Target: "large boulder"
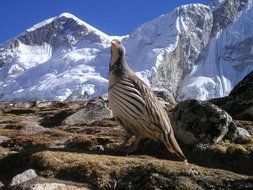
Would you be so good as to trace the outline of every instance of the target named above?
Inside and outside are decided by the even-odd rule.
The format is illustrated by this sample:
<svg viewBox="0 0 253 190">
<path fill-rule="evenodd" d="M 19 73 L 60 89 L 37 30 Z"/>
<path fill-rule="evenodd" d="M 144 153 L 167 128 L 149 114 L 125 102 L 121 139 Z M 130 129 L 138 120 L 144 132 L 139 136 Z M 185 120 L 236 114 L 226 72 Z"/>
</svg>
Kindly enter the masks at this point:
<svg viewBox="0 0 253 190">
<path fill-rule="evenodd" d="M 22 173 L 15 176 L 12 180 L 10 184 L 10 186 L 16 186 L 23 183 L 36 177 L 37 177 L 37 176 L 36 172 L 32 169 L 29 169 L 27 170 Z"/>
<path fill-rule="evenodd" d="M 195 100 L 187 100 L 181 102 L 176 106 L 172 112 L 171 119 L 174 131 L 177 138 L 183 143 L 187 145 L 192 145 L 198 143 L 206 143 L 213 144 L 217 143 L 222 140 L 225 135 L 229 132 L 230 136 L 236 135 L 237 130 L 232 118 L 228 113 L 211 103 Z"/>
<path fill-rule="evenodd" d="M 113 117 L 112 112 L 109 108 L 106 101 L 102 98 L 99 98 L 88 101 L 87 103 L 84 107 L 77 112 L 71 115 L 65 119 L 62 123 L 62 124 L 67 125 L 73 125 L 77 124 L 80 125 L 86 123 L 93 123 L 93 122 L 98 120 L 102 120 L 106 118 L 111 118 Z"/>
</svg>

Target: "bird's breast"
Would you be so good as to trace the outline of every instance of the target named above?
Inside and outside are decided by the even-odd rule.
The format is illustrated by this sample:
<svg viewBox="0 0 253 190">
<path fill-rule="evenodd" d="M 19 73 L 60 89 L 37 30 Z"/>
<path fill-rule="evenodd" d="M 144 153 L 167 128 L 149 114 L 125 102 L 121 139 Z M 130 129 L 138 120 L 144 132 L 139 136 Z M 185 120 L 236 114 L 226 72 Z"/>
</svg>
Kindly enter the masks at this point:
<svg viewBox="0 0 253 190">
<path fill-rule="evenodd" d="M 132 121 L 133 120 L 144 117 L 145 113 L 145 102 L 142 97 L 141 94 L 130 81 L 124 80 L 123 79 L 115 83 L 113 83 L 109 90 L 108 94 L 109 98 L 109 103 L 111 107 L 114 114 L 120 117 L 124 117 L 124 118 Z"/>
</svg>

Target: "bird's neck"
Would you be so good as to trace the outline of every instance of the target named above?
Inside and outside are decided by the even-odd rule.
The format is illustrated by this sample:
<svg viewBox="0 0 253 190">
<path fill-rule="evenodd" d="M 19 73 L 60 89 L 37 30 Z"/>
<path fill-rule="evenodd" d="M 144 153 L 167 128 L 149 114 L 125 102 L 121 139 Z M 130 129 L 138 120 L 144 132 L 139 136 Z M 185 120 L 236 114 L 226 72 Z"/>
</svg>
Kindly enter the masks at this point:
<svg viewBox="0 0 253 190">
<path fill-rule="evenodd" d="M 111 59 L 109 68 L 109 72 L 110 76 L 119 77 L 123 76 L 126 73 L 130 71 L 130 68 L 129 68 L 125 58 L 125 56 L 121 56 L 116 60 Z"/>
</svg>

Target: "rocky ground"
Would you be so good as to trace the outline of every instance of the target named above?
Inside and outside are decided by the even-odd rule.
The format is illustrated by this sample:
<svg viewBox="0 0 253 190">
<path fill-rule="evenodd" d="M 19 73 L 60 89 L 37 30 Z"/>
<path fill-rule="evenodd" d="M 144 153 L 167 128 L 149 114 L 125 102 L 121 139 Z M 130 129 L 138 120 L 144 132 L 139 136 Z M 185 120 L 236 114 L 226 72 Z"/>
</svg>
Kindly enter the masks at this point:
<svg viewBox="0 0 253 190">
<path fill-rule="evenodd" d="M 19 189 L 60 188 L 71 189 L 75 188 L 100 189 L 218 189 L 249 189 L 253 188 L 253 167 L 253 140 L 250 131 L 253 126 L 253 121 L 234 121 L 238 126 L 245 127 L 249 132 L 233 140 L 225 137 L 215 144 L 201 143 L 190 144 L 180 143 L 188 159 L 190 164 L 179 162 L 176 157 L 166 151 L 162 144 L 158 142 L 144 141 L 140 147 L 140 151 L 132 155 L 127 155 L 119 148 L 124 139 L 124 131 L 113 118 L 110 110 L 107 105 L 107 101 L 101 98 L 84 102 L 39 102 L 10 104 L 0 103 L 0 181 L 13 189 Z M 25 174 L 16 176 L 28 170 Z M 169 110 L 174 113 L 171 106 Z"/>
<path fill-rule="evenodd" d="M 253 91 L 251 83 L 247 83 L 248 77 L 246 83 L 242 83 L 234 89 L 229 97 L 204 102 L 193 100 L 184 101 L 177 104 L 165 93 L 157 93 L 160 98 L 168 102 L 163 102 L 171 118 L 175 134 L 190 164 L 179 162 L 175 156 L 168 152 L 160 142 L 154 142 L 147 140 L 141 142 L 140 150 L 134 154 L 128 155 L 120 148 L 125 136 L 124 130 L 114 119 L 108 105 L 106 96 L 91 100 L 71 102 L 38 101 L 29 103 L 18 103 L 14 104 L 0 103 L 0 189 L 31 189 L 35 190 L 44 189 L 253 189 L 253 121 L 251 115 Z M 239 103 L 245 106 L 236 112 L 230 110 L 239 107 Z"/>
</svg>

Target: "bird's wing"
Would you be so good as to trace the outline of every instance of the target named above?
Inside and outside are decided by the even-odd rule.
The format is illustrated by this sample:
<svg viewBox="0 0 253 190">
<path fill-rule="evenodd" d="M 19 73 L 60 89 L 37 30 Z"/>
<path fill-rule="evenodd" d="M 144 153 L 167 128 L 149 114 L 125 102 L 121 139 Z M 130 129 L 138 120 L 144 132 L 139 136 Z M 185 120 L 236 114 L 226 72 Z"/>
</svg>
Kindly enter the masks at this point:
<svg viewBox="0 0 253 190">
<path fill-rule="evenodd" d="M 125 81 L 131 83 L 137 91 L 136 94 L 141 99 L 144 106 L 143 112 L 145 117 L 146 117 L 145 121 L 149 122 L 158 128 L 163 132 L 167 133 L 167 134 L 171 133 L 171 126 L 167 113 L 164 109 L 162 105 L 159 101 L 155 95 L 147 85 L 140 79 L 135 75 L 133 74 L 134 75 L 129 75 L 125 77 L 123 77 L 123 81 Z"/>
</svg>

